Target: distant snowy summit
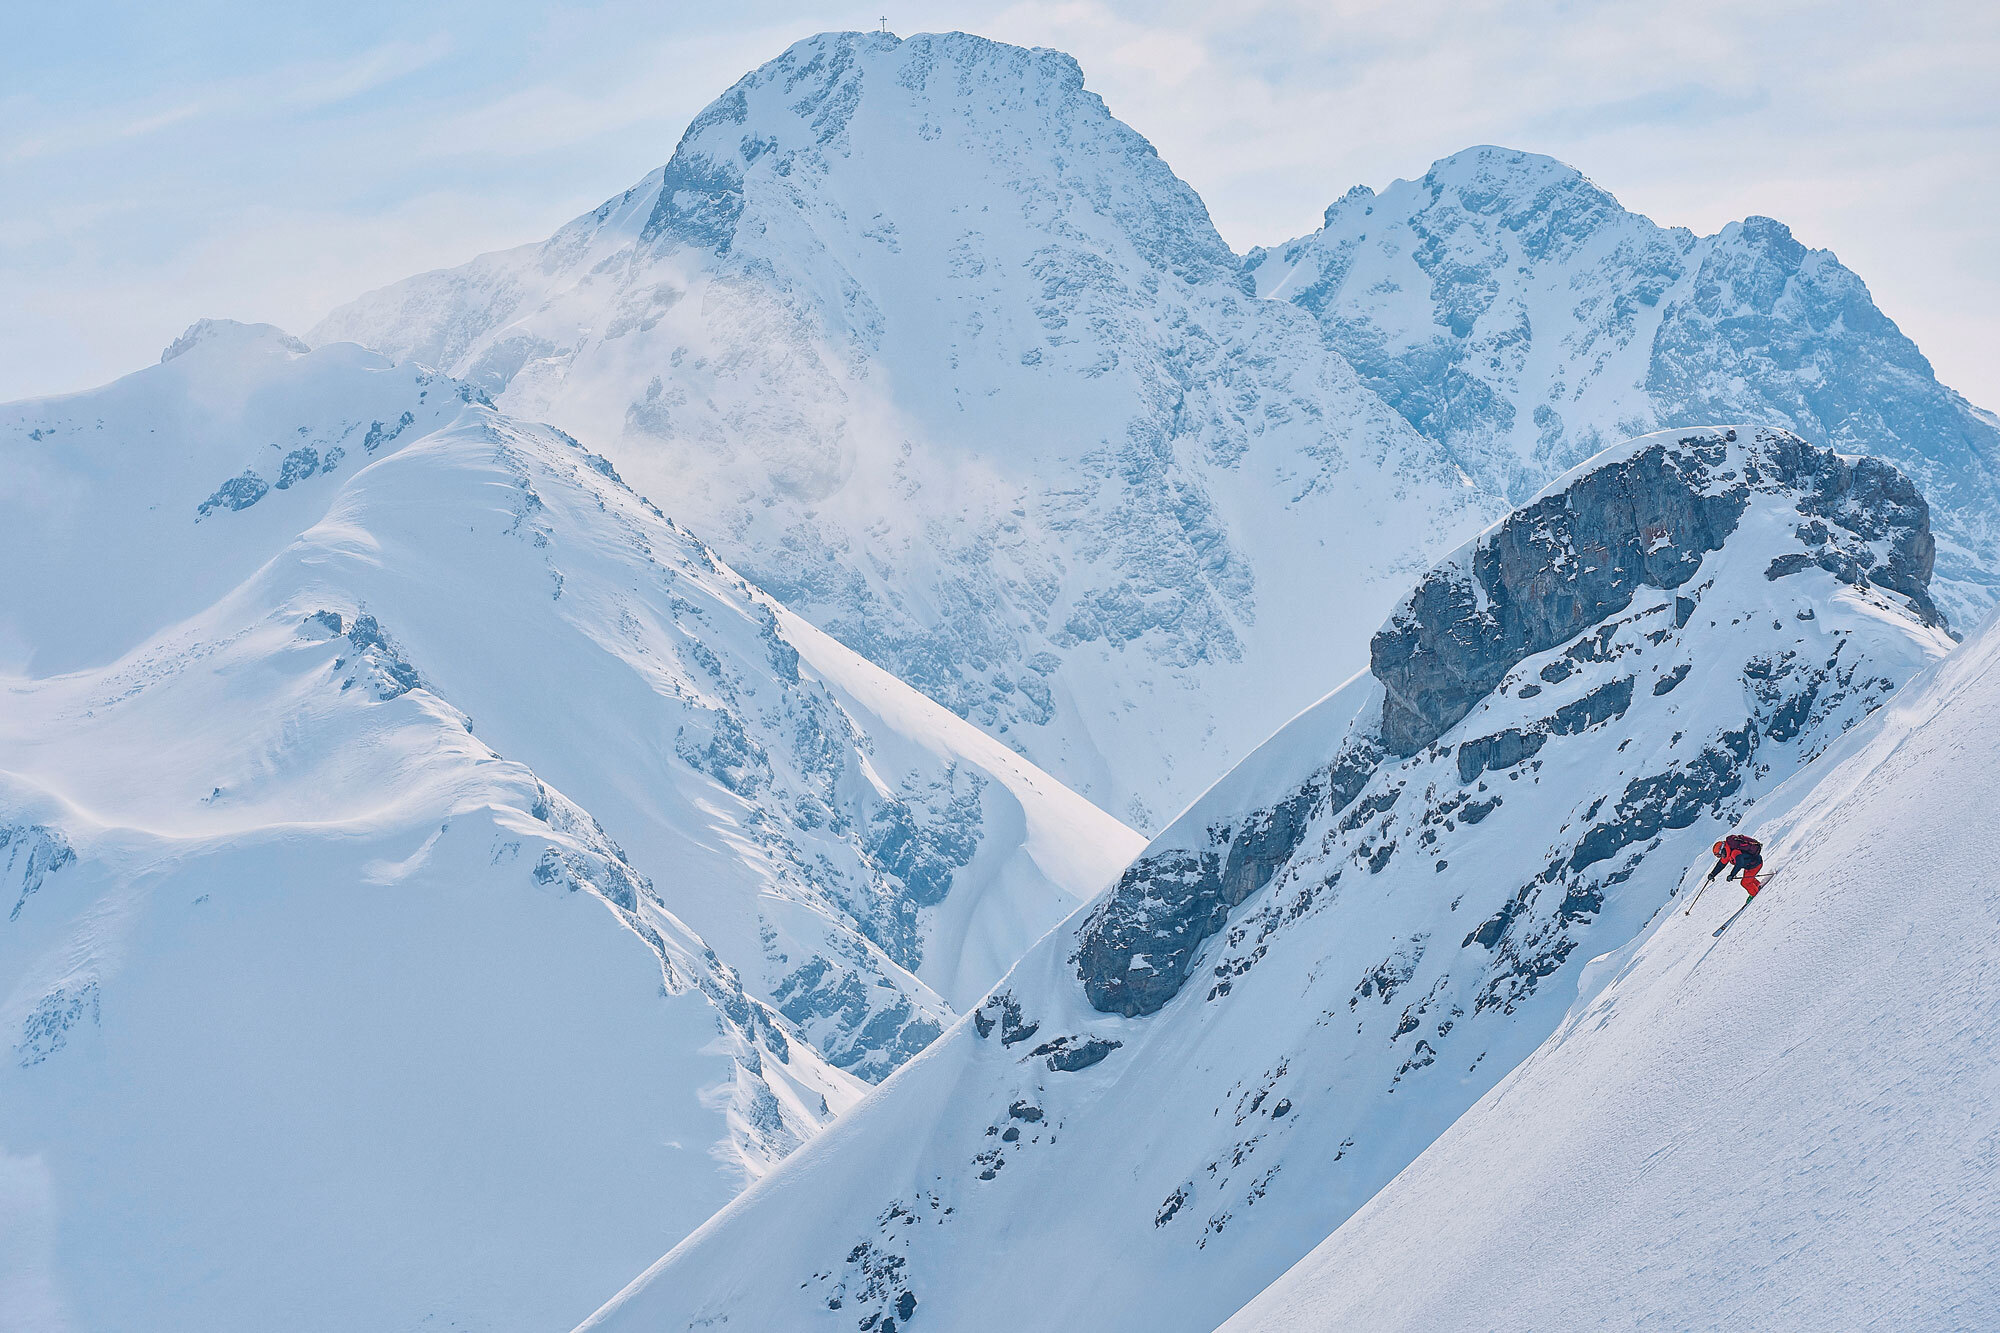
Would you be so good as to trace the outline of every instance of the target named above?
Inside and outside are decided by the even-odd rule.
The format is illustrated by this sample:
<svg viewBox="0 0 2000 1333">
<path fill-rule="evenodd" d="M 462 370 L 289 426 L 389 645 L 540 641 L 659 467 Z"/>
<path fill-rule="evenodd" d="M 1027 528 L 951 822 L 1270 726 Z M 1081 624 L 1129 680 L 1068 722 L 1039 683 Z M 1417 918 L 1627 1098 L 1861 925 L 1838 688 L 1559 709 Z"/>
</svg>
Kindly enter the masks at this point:
<svg viewBox="0 0 2000 1333">
<path fill-rule="evenodd" d="M 1246 258 L 1259 290 L 1314 312 L 1329 340 L 1388 402 L 1486 485 L 1518 500 L 1605 445 L 1647 430 L 1742 418 L 1783 426 L 1825 446 L 1886 457 L 1919 483 L 1939 513 L 1939 602 L 1963 620 L 1977 621 L 2000 585 L 2000 423 L 1937 382 L 1927 359 L 1874 304 L 1863 282 L 1828 252 L 1805 248 L 1780 221 L 1754 216 L 1705 238 L 1634 215 L 1578 171 L 1546 156 L 1481 146 L 1442 159 L 1415 181 L 1398 181 L 1379 195 L 1359 186 L 1329 208 L 1321 231 Z"/>
<path fill-rule="evenodd" d="M 1472 148 L 1380 193 L 1351 190 L 1314 235 L 1239 258 L 1227 250 L 1196 193 L 1091 93 L 1070 57 L 965 35 L 843 34 L 811 37 L 744 78 L 696 118 L 666 166 L 539 243 L 374 292 L 328 317 L 311 340 L 350 339 L 466 377 L 516 414 L 554 421 L 613 459 L 644 493 L 660 493 L 738 569 L 819 626 L 1135 824 L 1157 829 L 1221 770 L 1366 659 L 1368 637 L 1401 589 L 1434 558 L 1596 450 L 1645 431 L 1747 418 L 1785 427 L 1818 444 L 1891 458 L 1937 506 L 1939 606 L 1968 624 L 1991 602 L 2000 555 L 2000 427 L 1946 388 L 1849 271 L 1764 218 L 1703 238 L 1632 215 L 1569 166 L 1504 148 Z"/>
<path fill-rule="evenodd" d="M 1651 434 L 1595 457 L 1418 578 L 1373 634 L 1370 667 L 1276 733 L 1162 832 L 1111 889 L 1037 945 L 976 1009 L 902 1072 L 609 1302 L 587 1327 L 611 1330 L 730 1325 L 835 1330 L 888 1324 L 955 1331 L 1073 1326 L 1123 1333 L 1203 1333 L 1221 1323 L 1378 1192 L 1609 978 L 1597 964 L 1645 933 L 1725 831 L 1759 827 L 1762 802 L 1952 647 L 1930 599 L 1930 508 L 1894 466 L 1817 448 L 1789 431 L 1746 425 Z"/>
<path fill-rule="evenodd" d="M 308 345 L 273 325 L 261 323 L 249 324 L 227 319 L 203 319 L 196 322 L 164 349 L 159 359 L 162 365 L 199 347 L 212 348 L 221 347 L 239 351 L 253 351 L 260 348 L 284 354 L 304 355 L 312 350 Z"/>
</svg>

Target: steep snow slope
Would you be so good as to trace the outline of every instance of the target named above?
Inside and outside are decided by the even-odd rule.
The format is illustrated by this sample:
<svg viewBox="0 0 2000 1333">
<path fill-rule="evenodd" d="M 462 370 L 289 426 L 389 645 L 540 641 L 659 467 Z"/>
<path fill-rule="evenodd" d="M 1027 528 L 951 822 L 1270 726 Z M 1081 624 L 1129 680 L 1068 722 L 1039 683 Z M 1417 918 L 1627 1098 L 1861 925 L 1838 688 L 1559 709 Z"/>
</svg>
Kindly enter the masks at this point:
<svg viewBox="0 0 2000 1333">
<path fill-rule="evenodd" d="M 1959 1330 L 2000 1326 L 2000 1188 L 1992 1109 L 2000 1100 L 2000 999 L 1991 982 L 2000 964 L 2000 835 L 1991 794 L 2000 783 L 2000 632 L 1990 626 L 1769 803 L 1760 826 L 1780 878 L 1717 939 L 1740 896 L 1710 893 L 1688 914 L 1664 913 L 1634 950 L 1592 964 L 1597 978 L 1557 1033 L 1342 1228 L 1228 1325 L 1231 1330 L 1578 1328 L 1610 1327 Z"/>
<path fill-rule="evenodd" d="M 194 621 L 192 635 L 112 670 L 7 686 L 0 785 L 0 1019 L 0 1233 L 9 1236 L 0 1325 L 11 1329 L 544 1328 L 581 1316 L 599 1283 L 699 1220 L 860 1093 L 743 988 L 578 807 L 467 731 L 462 715 L 421 689 L 393 695 L 395 664 L 336 639 L 302 638 L 291 617 Z"/>
<path fill-rule="evenodd" d="M 1787 427 L 1824 446 L 1887 457 L 1918 482 L 1933 505 L 1940 540 L 1938 600 L 1958 618 L 1979 619 L 2000 585 L 2000 422 L 1937 382 L 1928 361 L 1873 302 L 1863 282 L 1826 251 L 1807 250 L 1780 222 L 1756 216 L 1704 238 L 1630 212 L 1573 168 L 1539 155 L 1481 146 L 1444 158 L 1416 181 L 1397 181 L 1379 195 L 1358 186 L 1327 210 L 1322 230 L 1246 260 L 1261 292 L 1315 312 L 1332 343 L 1413 425 L 1444 445 L 1482 483 L 1519 498 L 1615 439 L 1653 429 L 1742 417 Z"/>
<path fill-rule="evenodd" d="M 462 374 L 516 414 L 554 421 L 610 456 L 642 492 L 673 496 L 674 509 L 747 575 L 819 626 L 1137 824 L 1166 818 L 1330 677 L 1361 665 L 1367 634 L 1408 579 L 1497 513 L 1443 455 L 1359 382 L 1302 311 L 1255 298 L 1197 196 L 1091 93 L 1072 59 L 963 35 L 847 34 L 810 38 L 742 80 L 695 119 L 666 167 L 544 242 L 405 281 L 332 314 L 311 337 L 350 340 Z"/>
<path fill-rule="evenodd" d="M 1631 940 L 1720 833 L 1949 645 L 1926 595 L 1931 551 L 1924 500 L 1890 466 L 1812 448 L 1788 433 L 1742 428 L 1642 438 L 1595 461 L 1425 575 L 1371 642 L 1373 666 L 1283 729 L 1158 836 L 1112 891 L 1039 943 L 975 1013 L 608 1304 L 589 1326 L 603 1329 L 774 1328 L 963 1329 L 1071 1327 L 1139 1331 L 1212 1329 L 1372 1195 L 1561 1022 L 1585 960 Z"/>
<path fill-rule="evenodd" d="M 33 1274 L 80 1327 L 412 1327 L 426 1318 L 492 1328 L 559 1325 L 772 1164 L 948 1024 L 1021 950 L 1128 861 L 1138 837 L 998 744 L 778 609 L 564 435 L 504 418 L 458 382 L 345 345 L 311 351 L 269 327 L 195 328 L 161 364 L 91 394 L 0 407 L 0 448 L 15 484 L 0 499 L 0 546 L 18 594 L 0 605 L 0 632 L 16 662 L 0 696 L 0 861 L 11 917 L 0 929 L 0 1151 L 6 1231 L 54 1228 Z"/>
</svg>

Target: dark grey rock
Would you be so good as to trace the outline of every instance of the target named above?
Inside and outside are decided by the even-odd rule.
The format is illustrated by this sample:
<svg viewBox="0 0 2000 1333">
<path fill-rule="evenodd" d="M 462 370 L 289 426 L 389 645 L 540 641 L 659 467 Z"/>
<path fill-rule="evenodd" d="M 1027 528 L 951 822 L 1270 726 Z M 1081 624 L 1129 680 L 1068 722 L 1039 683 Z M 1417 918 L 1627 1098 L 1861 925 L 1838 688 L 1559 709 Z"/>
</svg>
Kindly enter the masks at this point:
<svg viewBox="0 0 2000 1333">
<path fill-rule="evenodd" d="M 363 440 L 364 449 L 368 452 L 372 453 L 384 444 L 391 442 L 399 436 L 402 431 L 414 423 L 415 419 L 412 412 L 404 411 L 394 426 L 385 428 L 381 421 L 373 421 Z"/>
<path fill-rule="evenodd" d="M 348 638 L 358 653 L 364 654 L 380 668 L 384 678 L 378 683 L 377 698 L 386 701 L 423 686 L 423 681 L 416 669 L 384 634 L 375 616 L 365 613 L 357 616 L 348 632 Z"/>
<path fill-rule="evenodd" d="M 1528 731 L 1516 728 L 1508 728 L 1494 735 L 1467 741 L 1459 747 L 1457 759 L 1461 783 L 1470 783 L 1487 771 L 1504 770 L 1536 754 L 1547 741 L 1547 733 L 1540 729 Z"/>
<path fill-rule="evenodd" d="M 309 478 L 320 470 L 320 459 L 317 451 L 309 447 L 293 450 L 283 460 L 279 477 L 274 484 L 276 489 L 284 490 L 299 482 Z"/>
<path fill-rule="evenodd" d="M 268 494 L 270 488 L 253 470 L 247 471 L 225 482 L 207 499 L 198 506 L 198 519 L 218 509 L 226 509 L 239 512 L 254 505 Z"/>
<path fill-rule="evenodd" d="M 1374 772 L 1381 751 L 1370 741 L 1357 741 L 1279 805 L 1247 816 L 1237 828 L 1210 828 L 1208 848 L 1200 851 L 1170 850 L 1136 861 L 1084 925 L 1077 962 L 1087 998 L 1097 1011 L 1134 1017 L 1155 1012 L 1181 989 L 1201 944 L 1223 926 L 1230 910 L 1265 885 L 1296 849 L 1315 813 L 1337 813 L 1351 804 Z"/>
<path fill-rule="evenodd" d="M 1123 1046 L 1121 1041 L 1095 1038 L 1075 1038 L 1064 1036 L 1047 1042 L 1031 1051 L 1031 1056 L 1045 1056 L 1048 1068 L 1053 1072 L 1076 1072 L 1099 1063 L 1114 1050 Z"/>
<path fill-rule="evenodd" d="M 1633 692 L 1634 678 L 1624 677 L 1601 686 L 1575 701 L 1557 710 L 1548 721 L 1550 729 L 1555 735 L 1573 735 L 1621 716 L 1629 708 Z"/>
<path fill-rule="evenodd" d="M 18 920 L 28 899 L 42 889 L 48 876 L 74 863 L 77 857 L 65 835 L 58 829 L 42 824 L 0 826 L 0 869 L 10 873 L 19 871 L 21 888 L 8 920 Z"/>
<path fill-rule="evenodd" d="M 1927 506 L 1908 479 L 1881 460 L 1843 457 L 1782 430 L 1757 430 L 1741 475 L 1727 468 L 1733 435 L 1691 434 L 1670 445 L 1662 441 L 1587 474 L 1565 489 L 1517 511 L 1474 545 L 1466 559 L 1431 570 L 1371 643 L 1371 666 L 1386 692 L 1380 733 L 1385 747 L 1398 757 L 1414 754 L 1456 724 L 1524 658 L 1549 650 L 1626 607 L 1641 585 L 1670 589 L 1684 585 L 1734 530 L 1752 491 L 1795 493 L 1800 514 L 1822 521 L 1806 529 L 1819 548 L 1772 568 L 1771 578 L 1815 563 L 1851 583 L 1872 583 L 1903 595 L 1929 623 L 1943 623 L 1927 592 L 1935 554 Z M 1677 624 L 1693 613 L 1690 599 L 1676 598 Z M 1544 679 L 1558 680 L 1569 673 L 1544 669 Z"/>
<path fill-rule="evenodd" d="M 1661 830 L 1687 828 L 1707 809 L 1713 809 L 1742 786 L 1741 770 L 1755 747 L 1757 734 L 1749 725 L 1741 729 L 1723 733 L 1687 763 L 1674 766 L 1665 772 L 1633 780 L 1619 797 L 1607 822 L 1591 827 L 1579 841 L 1569 859 L 1569 868 L 1576 871 L 1609 858 L 1625 847 L 1648 839 Z"/>
<path fill-rule="evenodd" d="M 1523 659 L 1552 648 L 1627 606 L 1639 585 L 1676 588 L 1693 576 L 1706 553 L 1721 548 L 1749 501 L 1747 484 L 1711 491 L 1712 474 L 1728 457 L 1723 437 L 1690 435 L 1671 447 L 1662 442 L 1583 476 L 1566 489 L 1517 511 L 1473 547 L 1468 568 L 1446 564 L 1428 574 L 1371 644 L 1371 669 L 1386 689 L 1381 739 L 1398 756 L 1412 755 L 1457 723 Z"/>
</svg>

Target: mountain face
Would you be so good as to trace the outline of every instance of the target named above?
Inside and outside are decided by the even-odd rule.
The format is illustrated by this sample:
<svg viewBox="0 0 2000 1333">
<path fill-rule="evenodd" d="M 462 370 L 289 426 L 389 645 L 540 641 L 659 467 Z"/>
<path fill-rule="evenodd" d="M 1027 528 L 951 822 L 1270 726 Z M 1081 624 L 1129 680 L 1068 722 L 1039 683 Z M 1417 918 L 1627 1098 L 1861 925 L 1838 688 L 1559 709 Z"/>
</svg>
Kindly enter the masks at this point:
<svg viewBox="0 0 2000 1333">
<path fill-rule="evenodd" d="M 1407 580 L 1499 512 L 1433 444 L 1363 385 L 1305 312 L 1256 297 L 1197 196 L 1090 92 L 1070 58 L 953 33 L 907 39 L 872 33 L 817 36 L 746 77 L 695 119 L 667 166 L 543 243 L 408 280 L 332 314 L 311 338 L 352 340 L 465 377 L 515 414 L 553 421 L 609 455 L 641 491 L 662 495 L 737 568 L 803 616 L 1136 824 L 1156 824 L 1337 675 L 1362 665 L 1367 632 Z"/>
<path fill-rule="evenodd" d="M 0 407 L 0 543 L 14 591 L 1 607 L 0 938 L 0 1230 L 39 1238 L 17 1281 L 56 1327 L 555 1327 L 580 1317 L 602 1293 L 765 1171 L 969 1008 L 1028 944 L 1116 874 L 1140 840 L 1071 791 L 769 601 L 566 435 L 500 415 L 473 386 L 348 345 L 308 349 L 268 326 L 198 325 L 156 366 L 92 393 Z"/>
<path fill-rule="evenodd" d="M 2000 1012 L 1990 981 L 2000 963 L 1992 794 L 2000 771 L 2000 635 L 1990 626 L 1766 804 L 1765 838 L 1780 877 L 1734 922 L 1734 895 L 1704 896 L 1690 914 L 1668 913 L 1628 951 L 1592 965 L 1600 976 L 1550 1039 L 1328 1240 L 1226 1326 L 1230 1330 L 1433 1330 L 1626 1326 L 1848 1328 L 1858 1321 L 1914 1331 L 1992 1327 L 2000 1322 L 2000 1198 L 1990 1113 L 2000 1094 L 1991 1045 Z"/>
<path fill-rule="evenodd" d="M 1574 472 L 1417 580 L 1371 641 L 1371 667 L 1278 732 L 1161 833 L 1110 890 L 1037 945 L 975 1010 L 883 1088 L 734 1202 L 598 1312 L 588 1328 L 649 1329 L 731 1326 L 883 1330 L 1066 1326 L 1137 1331 L 1213 1329 L 1349 1216 L 1561 1024 L 1579 992 L 1604 980 L 1590 960 L 1625 946 L 1671 903 L 1723 831 L 1756 827 L 1760 801 L 1951 646 L 1927 593 L 1933 551 L 1927 504 L 1894 467 L 1813 447 L 1787 431 L 1745 427 L 1639 438 Z"/>
<path fill-rule="evenodd" d="M 1389 403 L 1486 486 L 1517 500 L 1617 439 L 1658 428 L 1748 418 L 1787 427 L 1824 446 L 1888 458 L 1920 485 L 1933 505 L 1940 543 L 1937 598 L 1957 619 L 1976 624 L 2000 585 L 2000 423 L 1937 382 L 1929 363 L 1830 252 L 1806 249 L 1780 222 L 1755 216 L 1706 238 L 1633 214 L 1571 167 L 1538 155 L 1482 146 L 1442 159 L 1417 181 L 1398 181 L 1379 195 L 1359 186 L 1327 210 L 1321 231 L 1246 259 L 1259 291 L 1313 311 L 1331 343 Z"/>
<path fill-rule="evenodd" d="M 1817 444 L 1890 458 L 1937 506 L 1939 605 L 1968 622 L 1993 601 L 2000 558 L 2000 425 L 1943 386 L 1854 275 L 1764 218 L 1703 238 L 1631 214 L 1569 167 L 1528 154 L 1474 148 L 1376 196 L 1360 188 L 1330 208 L 1321 232 L 1238 260 L 1217 236 L 1197 195 L 1088 91 L 1071 59 L 964 36 L 816 36 L 748 76 L 696 118 L 668 165 L 543 242 L 407 280 L 334 312 L 311 337 L 355 341 L 464 376 L 516 414 L 554 421 L 612 457 L 642 491 L 661 494 L 738 569 L 812 622 L 1138 826 L 1154 829 L 1323 685 L 1366 663 L 1367 637 L 1398 592 L 1434 558 L 1583 458 L 1633 434 L 1747 418 L 1789 427 Z"/>
</svg>

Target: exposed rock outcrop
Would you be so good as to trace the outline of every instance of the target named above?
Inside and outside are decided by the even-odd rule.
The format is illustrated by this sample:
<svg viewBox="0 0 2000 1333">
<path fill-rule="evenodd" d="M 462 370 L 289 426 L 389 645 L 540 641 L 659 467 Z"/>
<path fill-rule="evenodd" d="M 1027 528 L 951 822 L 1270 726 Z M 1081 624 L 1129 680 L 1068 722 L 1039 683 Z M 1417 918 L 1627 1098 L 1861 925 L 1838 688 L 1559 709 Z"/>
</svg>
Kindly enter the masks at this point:
<svg viewBox="0 0 2000 1333">
<path fill-rule="evenodd" d="M 1370 742 L 1358 742 L 1275 807 L 1249 815 L 1238 827 L 1216 826 L 1208 830 L 1209 846 L 1201 851 L 1171 851 L 1141 859 L 1125 871 L 1116 890 L 1098 907 L 1086 930 L 1077 963 L 1087 996 L 1098 1011 L 1135 1017 L 1155 1012 L 1180 990 L 1200 945 L 1223 926 L 1231 909 L 1270 882 L 1271 875 L 1292 856 L 1313 817 L 1346 808 L 1374 772 L 1381 751 Z"/>
<path fill-rule="evenodd" d="M 1786 431 L 1743 427 L 1647 437 L 1521 509 L 1425 575 L 1372 642 L 1372 675 L 1381 688 L 1380 713 L 1282 802 L 1149 849 L 1086 921 L 1075 960 L 1085 994 L 1097 1011 L 1134 1017 L 1154 1013 L 1180 992 L 1205 942 L 1225 929 L 1233 910 L 1280 874 L 1314 828 L 1360 837 L 1359 866 L 1379 874 L 1398 848 L 1393 836 L 1369 837 L 1363 827 L 1394 805 L 1403 787 L 1373 780 L 1389 764 L 1421 755 L 1442 740 L 1527 659 L 1563 649 L 1517 688 L 1522 701 L 1550 689 L 1573 697 L 1536 718 L 1459 742 L 1455 754 L 1458 783 L 1484 792 L 1484 775 L 1521 776 L 1549 741 L 1613 722 L 1632 708 L 1637 677 L 1623 667 L 1606 679 L 1603 665 L 1687 631 L 1705 585 L 1692 586 L 1708 555 L 1723 548 L 1758 495 L 1796 507 L 1795 548 L 1773 561 L 1767 579 L 1819 568 L 1851 586 L 1895 592 L 1923 624 L 1943 624 L 1928 591 L 1934 551 L 1927 505 L 1909 481 L 1887 463 L 1817 448 Z M 1837 660 L 1813 668 L 1789 662 L 1767 668 L 1788 678 L 1783 688 L 1744 677 L 1764 716 L 1704 742 L 1671 768 L 1637 775 L 1537 884 L 1564 883 L 1566 921 L 1597 911 L 1602 889 L 1565 879 L 1665 830 L 1684 828 L 1734 794 L 1760 734 L 1789 741 L 1829 695 L 1846 695 L 1857 684 Z M 1465 791 L 1432 798 L 1429 814 L 1440 829 L 1482 822 L 1503 798 Z M 1519 899 L 1467 938 L 1497 950 L 1533 895 L 1528 885 Z M 1514 970 L 1531 982 L 1560 965 L 1569 944 L 1554 936 Z M 1648 698 L 1669 693 L 1689 674 L 1686 664 L 1647 679 Z M 1211 997 L 1227 994 L 1239 969 L 1220 969 Z M 1587 670 L 1602 682 L 1579 694 L 1572 679 Z"/>
<path fill-rule="evenodd" d="M 1629 606 L 1636 588 L 1681 588 L 1734 531 L 1753 491 L 1798 491 L 1802 550 L 1768 575 L 1774 578 L 1816 564 L 1850 584 L 1876 584 L 1906 596 L 1929 624 L 1943 623 L 1927 592 L 1935 549 L 1927 506 L 1908 479 L 1880 459 L 1850 458 L 1813 447 L 1789 432 L 1759 429 L 1743 442 L 1734 429 L 1663 439 L 1593 471 L 1517 511 L 1423 579 L 1371 643 L 1371 670 L 1385 688 L 1382 742 L 1393 755 L 1409 756 L 1444 735 L 1526 657 L 1548 650 Z"/>
</svg>

